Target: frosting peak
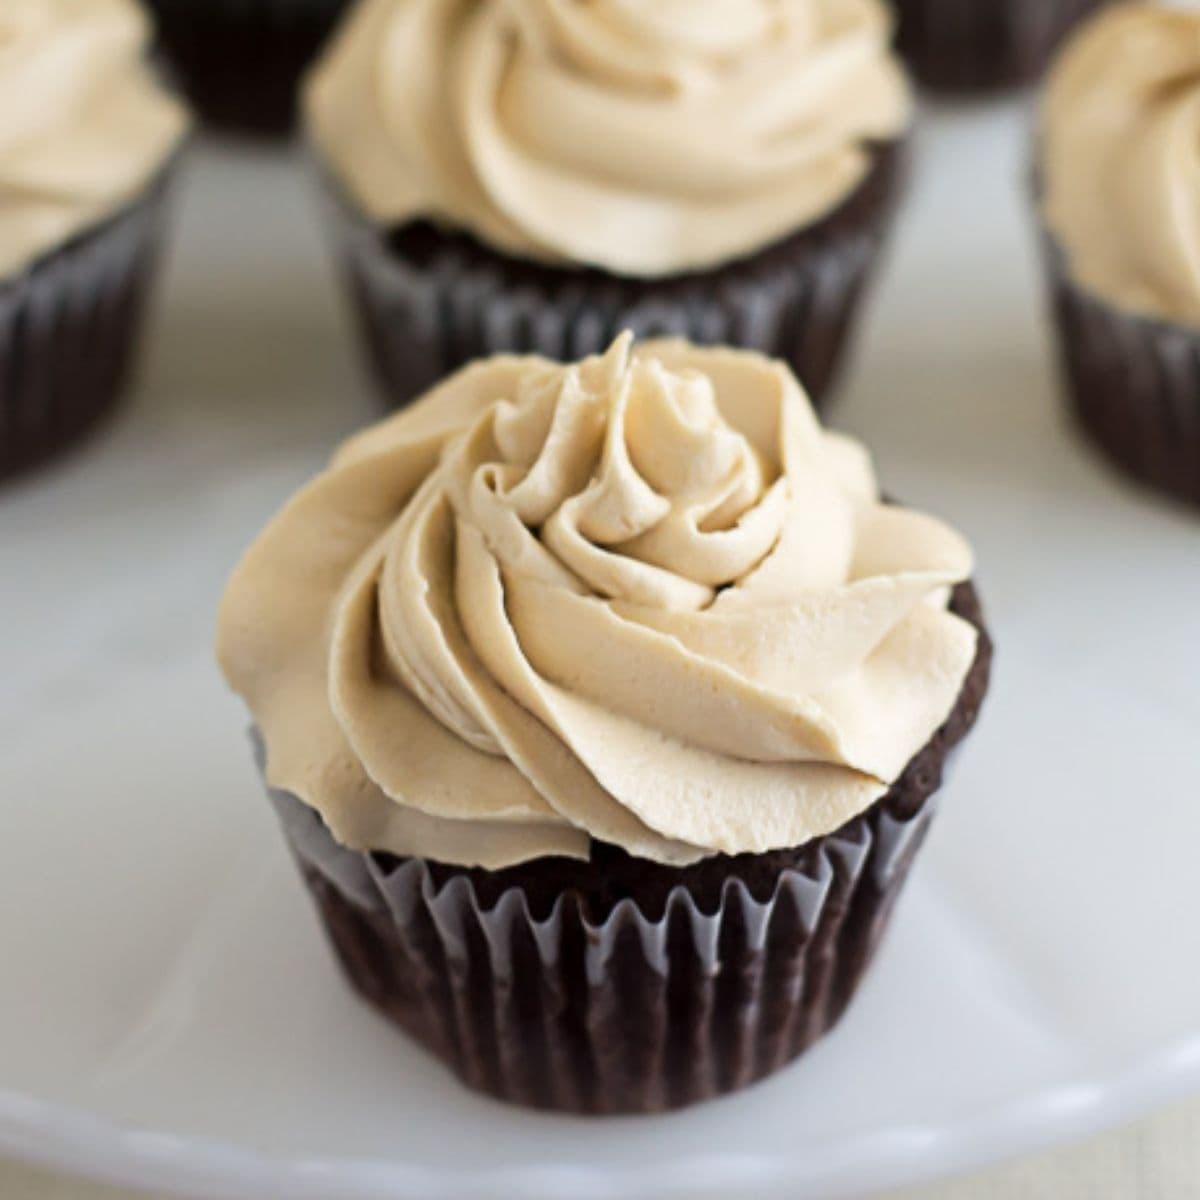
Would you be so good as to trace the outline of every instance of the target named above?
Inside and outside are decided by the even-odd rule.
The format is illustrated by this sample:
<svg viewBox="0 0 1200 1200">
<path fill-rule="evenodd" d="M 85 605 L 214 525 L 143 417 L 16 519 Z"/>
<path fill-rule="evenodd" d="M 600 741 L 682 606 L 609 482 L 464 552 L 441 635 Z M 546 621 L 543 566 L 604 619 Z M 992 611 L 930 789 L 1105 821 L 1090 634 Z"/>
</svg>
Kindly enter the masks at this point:
<svg viewBox="0 0 1200 1200">
<path fill-rule="evenodd" d="M 1071 275 L 1079 284 L 1123 308 L 1190 325 L 1200 325 L 1200 111 L 1200 9 L 1162 3 L 1119 3 L 1091 18 L 1071 40 L 1051 74 L 1042 108 L 1042 178 L 1045 221 L 1066 255 Z"/>
<path fill-rule="evenodd" d="M 44 253 L 113 213 L 136 195 L 163 165 L 183 134 L 187 122 L 182 107 L 159 86 L 145 58 L 150 33 L 143 12 L 130 0 L 4 0 L 0 13 L 0 273 L 0 278 L 13 274 Z"/>
<path fill-rule="evenodd" d="M 780 535 L 784 494 L 778 483 L 780 468 L 721 416 L 711 380 L 692 372 L 671 373 L 658 359 L 633 359 L 630 337 L 624 337 L 603 357 L 565 368 L 549 367 L 523 378 L 513 401 L 503 401 L 482 418 L 476 434 L 446 453 L 455 509 L 487 533 L 516 516 L 533 536 L 514 542 L 523 569 L 545 580 L 604 597 L 666 608 L 700 609 L 713 603 L 716 588 L 732 583 L 758 563 Z M 494 549 L 502 565 L 509 565 L 505 541 L 497 536 Z M 539 544 L 546 556 L 529 553 Z"/>
<path fill-rule="evenodd" d="M 605 355 L 565 366 L 537 358 L 496 357 L 460 372 L 414 406 L 351 440 L 270 525 L 234 573 L 219 615 L 219 657 L 230 683 L 247 699 L 266 742 L 269 781 L 315 806 L 344 843 L 493 868 L 548 854 L 586 855 L 592 837 L 662 863 L 793 846 L 837 828 L 879 798 L 950 713 L 975 653 L 975 630 L 946 610 L 946 587 L 969 577 L 972 554 L 959 536 L 935 520 L 880 502 L 868 458 L 855 442 L 824 432 L 787 368 L 753 354 L 660 341 L 635 346 L 625 335 Z"/>
<path fill-rule="evenodd" d="M 425 216 L 467 229 L 505 252 L 542 260 L 596 265 L 624 275 L 657 276 L 706 267 L 753 252 L 827 214 L 852 192 L 870 168 L 872 143 L 896 138 L 908 122 L 910 98 L 901 70 L 889 51 L 890 21 L 880 0 L 666 0 L 653 4 L 612 0 L 366 0 L 349 20 L 312 77 L 306 100 L 311 134 L 327 163 L 372 219 L 389 226 Z"/>
</svg>

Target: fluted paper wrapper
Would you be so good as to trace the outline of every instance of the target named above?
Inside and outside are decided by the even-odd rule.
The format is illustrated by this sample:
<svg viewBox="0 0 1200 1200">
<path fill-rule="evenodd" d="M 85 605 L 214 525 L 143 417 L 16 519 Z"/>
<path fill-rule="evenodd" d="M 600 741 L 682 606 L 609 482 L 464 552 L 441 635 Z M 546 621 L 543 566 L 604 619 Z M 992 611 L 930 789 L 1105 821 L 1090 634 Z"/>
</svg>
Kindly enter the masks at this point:
<svg viewBox="0 0 1200 1200">
<path fill-rule="evenodd" d="M 316 811 L 285 791 L 270 792 L 282 827 L 347 977 L 363 998 L 442 1060 L 469 1086 L 516 1104 L 577 1113 L 641 1113 L 680 1108 L 744 1087 L 782 1068 L 830 1029 L 844 1012 L 875 953 L 930 822 L 948 758 L 971 731 L 987 693 L 993 652 L 977 591 L 967 582 L 954 589 L 950 608 L 978 630 L 977 653 L 952 712 L 880 801 L 833 833 L 791 850 L 706 859 L 683 869 L 666 868 L 597 843 L 590 862 L 546 858 L 493 873 L 348 849 L 334 839 Z M 255 733 L 260 770 L 265 749 Z"/>
<path fill-rule="evenodd" d="M 284 792 L 271 794 L 284 830 L 349 980 L 364 998 L 445 1062 L 470 1087 L 525 1106 L 583 1113 L 642 1113 L 678 1108 L 744 1087 L 787 1064 L 835 1024 L 871 960 L 933 814 L 931 802 L 910 813 L 885 802 L 807 849 L 796 869 L 781 871 L 770 897 L 757 900 L 739 878 L 725 883 L 716 911 L 706 913 L 684 886 L 670 891 L 663 914 L 651 918 L 631 899 L 620 900 L 603 919 L 592 921 L 577 893 L 564 892 L 545 916 L 535 916 L 522 889 L 513 886 L 486 908 L 466 874 L 436 886 L 428 864 L 415 859 L 384 866 L 376 856 L 349 851 L 334 841 L 315 812 Z"/>
<path fill-rule="evenodd" d="M 289 133 L 295 124 L 298 92 L 303 75 L 325 44 L 351 0 L 147 0 L 158 25 L 160 49 L 166 54 L 185 93 L 204 122 L 223 131 L 260 136 L 280 136 Z"/>
<path fill-rule="evenodd" d="M 986 92 L 1038 80 L 1061 42 L 1078 22 L 1107 0 L 895 0 L 899 23 L 897 43 L 919 80 L 929 88 L 954 93 Z"/>
<path fill-rule="evenodd" d="M 752 349 L 789 361 L 817 404 L 827 397 L 848 344 L 864 292 L 889 229 L 904 173 L 904 145 L 881 147 L 867 179 L 847 202 L 818 224 L 748 258 L 711 271 L 658 280 L 617 277 L 595 269 L 555 268 L 505 257 L 473 239 L 420 223 L 390 233 L 367 220 L 327 177 L 325 183 L 338 251 L 370 360 L 389 404 L 399 407 L 472 359 L 499 353 L 536 353 L 563 362 L 602 352 L 626 328 L 640 337 L 681 336 L 702 344 L 723 344 Z"/>
<path fill-rule="evenodd" d="M 0 481 L 39 464 L 80 440 L 113 408 L 122 391 L 132 361 L 159 246 L 171 167 L 143 197 L 102 225 L 85 232 L 0 285 Z"/>
<path fill-rule="evenodd" d="M 1070 276 L 1065 257 L 1053 236 L 1043 231 L 1043 245 L 1056 322 L 1064 387 L 1073 415 L 1084 432 L 1117 467 L 1138 480 L 1185 501 L 1200 506 L 1200 330 L 1123 311 L 1078 286 Z"/>
</svg>

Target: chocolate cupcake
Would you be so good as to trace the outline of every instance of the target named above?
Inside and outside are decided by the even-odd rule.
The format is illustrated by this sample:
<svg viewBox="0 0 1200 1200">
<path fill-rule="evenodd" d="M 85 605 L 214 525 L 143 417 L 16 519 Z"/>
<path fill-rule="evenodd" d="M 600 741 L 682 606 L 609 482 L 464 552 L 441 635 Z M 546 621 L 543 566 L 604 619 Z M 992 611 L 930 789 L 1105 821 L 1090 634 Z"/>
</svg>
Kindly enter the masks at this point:
<svg viewBox="0 0 1200 1200">
<path fill-rule="evenodd" d="M 927 87 L 950 93 L 989 92 L 1039 80 L 1055 49 L 1076 23 L 1107 0 L 893 0 L 898 16 L 898 46 L 920 82 Z"/>
<path fill-rule="evenodd" d="M 203 122 L 225 132 L 263 136 L 280 136 L 291 132 L 295 122 L 298 88 L 303 74 L 326 42 L 351 0 L 146 0 L 157 20 L 160 46 Z"/>
<path fill-rule="evenodd" d="M 119 397 L 133 351 L 159 236 L 167 179 L 187 124 L 183 109 L 161 86 L 146 60 L 147 22 L 132 0 L 6 0 L 0 11 L 0 342 L 0 480 L 38 464 L 82 437 Z"/>
<path fill-rule="evenodd" d="M 890 15 L 879 0 L 815 0 L 782 6 L 763 0 L 634 6 L 393 0 L 366 0 L 347 21 L 308 84 L 305 119 L 330 199 L 339 253 L 371 358 L 388 400 L 403 404 L 465 361 L 501 351 L 569 358 L 602 351 L 622 329 L 753 348 L 789 361 L 818 402 L 827 395 L 893 213 L 912 103 L 902 70 L 890 51 Z"/>
<path fill-rule="evenodd" d="M 754 353 L 665 341 L 634 345 L 625 334 L 604 355 L 565 367 L 537 357 L 500 357 L 465 368 L 406 411 L 359 435 L 275 518 L 237 567 L 221 605 L 218 642 L 222 670 L 252 710 L 269 786 L 288 841 L 351 983 L 366 1000 L 448 1064 L 468 1085 L 520 1104 L 593 1114 L 677 1108 L 745 1086 L 785 1065 L 837 1022 L 870 961 L 930 820 L 947 756 L 971 728 L 986 690 L 990 655 L 964 540 L 937 520 L 881 501 L 870 461 L 858 443 L 823 431 L 789 369 Z"/>
<path fill-rule="evenodd" d="M 1181 499 L 1200 504 L 1200 213 L 1193 202 L 1197 140 L 1200 136 L 1200 13 L 1155 3 L 1119 4 L 1089 22 L 1066 48 L 1049 81 L 1041 121 L 1038 180 L 1045 257 L 1068 398 L 1081 429 L 1125 472 Z"/>
</svg>

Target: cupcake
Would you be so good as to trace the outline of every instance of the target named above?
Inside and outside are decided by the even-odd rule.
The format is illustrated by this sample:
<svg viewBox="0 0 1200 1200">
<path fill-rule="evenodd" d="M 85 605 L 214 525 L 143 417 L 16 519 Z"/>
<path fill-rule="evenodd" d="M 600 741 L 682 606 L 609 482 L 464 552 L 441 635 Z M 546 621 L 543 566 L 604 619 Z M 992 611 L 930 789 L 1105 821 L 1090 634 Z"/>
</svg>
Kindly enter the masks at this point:
<svg viewBox="0 0 1200 1200">
<path fill-rule="evenodd" d="M 1115 464 L 1136 478 L 1192 503 L 1200 503 L 1200 208 L 1196 203 L 1197 148 L 1200 143 L 1200 12 L 1154 3 L 1119 4 L 1089 21 L 1066 48 L 1050 77 L 1041 116 L 1038 178 L 1043 239 L 1067 395 L 1078 424 Z"/>
<path fill-rule="evenodd" d="M 160 45 L 200 117 L 210 126 L 227 132 L 275 137 L 291 132 L 295 121 L 297 90 L 302 76 L 328 38 L 351 0 L 146 0 L 157 20 Z"/>
<path fill-rule="evenodd" d="M 1100 6 L 1106 0 L 893 0 L 898 16 L 898 45 L 920 82 L 929 88 L 954 93 L 986 92 L 1037 81 L 1060 42 L 1077 22 Z"/>
<path fill-rule="evenodd" d="M 168 177 L 187 124 L 183 109 L 162 87 L 146 60 L 147 22 L 132 0 L 5 0 L 0 9 L 0 479 L 41 462 L 81 437 L 115 402 L 127 375 L 158 242 Z"/>
<path fill-rule="evenodd" d="M 366 0 L 347 20 L 306 87 L 306 127 L 330 195 L 340 257 L 385 396 L 403 404 L 466 361 L 497 352 L 534 352 L 564 360 L 602 351 L 622 329 L 753 348 L 789 361 L 818 401 L 828 390 L 893 211 L 912 106 L 906 79 L 890 51 L 890 16 L 880 0 L 692 0 L 653 4 L 550 5 L 530 0 L 495 5 L 477 0 Z"/>
<path fill-rule="evenodd" d="M 930 819 L 946 759 L 976 720 L 991 662 L 966 542 L 940 521 L 881 500 L 869 456 L 856 442 L 823 431 L 789 368 L 756 353 L 621 336 L 605 354 L 565 366 L 538 357 L 501 356 L 466 367 L 405 411 L 353 438 L 268 526 L 233 573 L 219 612 L 219 659 L 229 683 L 250 705 L 268 786 L 284 832 L 350 983 L 372 1006 L 449 1065 L 469 1086 L 522 1105 L 588 1113 L 646 1112 L 680 1107 L 746 1086 L 787 1064 L 837 1022 L 871 960 Z"/>
</svg>

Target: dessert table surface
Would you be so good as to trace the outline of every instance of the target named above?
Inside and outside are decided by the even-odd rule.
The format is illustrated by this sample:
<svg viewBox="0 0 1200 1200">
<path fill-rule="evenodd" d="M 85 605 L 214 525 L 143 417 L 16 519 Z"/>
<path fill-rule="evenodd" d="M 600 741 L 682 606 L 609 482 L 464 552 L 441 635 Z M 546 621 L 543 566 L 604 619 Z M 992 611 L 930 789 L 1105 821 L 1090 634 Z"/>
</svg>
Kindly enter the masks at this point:
<svg viewBox="0 0 1200 1200">
<path fill-rule="evenodd" d="M 1138 1197 L 1147 1200 L 1174 1200 L 1192 1195 L 1200 1175 L 1200 1100 L 1177 1105 L 1128 1127 L 1010 1163 L 936 1183 L 878 1192 L 879 1200 L 1045 1200 L 1061 1200 L 1065 1197 L 1117 1198 Z M 0 1163 L 0 1194 L 19 1200 L 143 1200 L 149 1194 L 95 1184 L 15 1163 Z"/>
</svg>

